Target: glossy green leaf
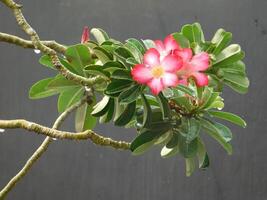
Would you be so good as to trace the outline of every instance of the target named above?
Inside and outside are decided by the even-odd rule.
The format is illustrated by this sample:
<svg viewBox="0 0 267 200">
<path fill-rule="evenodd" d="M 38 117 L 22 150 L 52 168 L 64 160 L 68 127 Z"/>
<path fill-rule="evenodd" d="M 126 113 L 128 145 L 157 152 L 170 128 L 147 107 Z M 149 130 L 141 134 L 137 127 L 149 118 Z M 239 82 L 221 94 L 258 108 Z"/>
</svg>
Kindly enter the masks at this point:
<svg viewBox="0 0 267 200">
<path fill-rule="evenodd" d="M 84 68 L 86 69 L 84 69 L 87 75 L 98 75 L 104 77 L 108 79 L 110 75 L 109 72 L 105 71 L 104 72 L 103 66 L 99 65 L 89 65 Z"/>
<path fill-rule="evenodd" d="M 92 58 L 89 49 L 86 45 L 80 44 L 76 44 L 78 45 L 75 45 L 68 47 L 66 51 L 65 50 L 65 55 L 70 64 L 81 74 L 83 74 L 83 68 L 88 65 L 92 63 Z"/>
<path fill-rule="evenodd" d="M 246 127 L 246 122 L 240 117 L 232 113 L 220 111 L 208 111 L 208 113 L 214 117 L 215 117 L 229 121 L 240 126 L 244 128 Z"/>
<path fill-rule="evenodd" d="M 241 87 L 248 88 L 249 86 L 249 82 L 248 78 L 239 74 L 231 73 L 224 73 L 224 80 L 225 80 L 232 83 L 240 86 Z"/>
<path fill-rule="evenodd" d="M 91 115 L 91 113 L 93 109 L 93 105 L 88 105 L 87 103 L 85 104 L 84 104 L 76 110 L 75 121 L 75 128 L 77 132 L 81 132 L 87 130 L 91 130 L 96 126 L 97 122 L 97 118 Z"/>
<path fill-rule="evenodd" d="M 110 104 L 110 100 L 111 98 L 107 96 L 104 96 L 102 100 L 96 104 L 93 108 L 93 110 L 91 114 L 96 117 L 99 117 L 103 115 L 108 111 Z"/>
<path fill-rule="evenodd" d="M 127 49 L 123 47 L 118 47 L 114 52 L 115 55 L 126 60 L 127 58 L 132 57 L 133 57 L 133 54 Z"/>
<path fill-rule="evenodd" d="M 206 169 L 209 165 L 209 159 L 206 149 L 204 142 L 199 138 L 198 139 L 198 150 L 197 154 L 199 163 L 199 168 L 204 169 Z"/>
<path fill-rule="evenodd" d="M 143 54 L 144 54 L 146 50 L 145 51 L 145 47 L 144 44 L 140 41 L 136 39 L 132 38 L 130 38 L 126 40 L 127 42 L 132 44 L 134 46 Z"/>
<path fill-rule="evenodd" d="M 221 146 L 229 153 L 227 154 L 232 154 L 232 147 L 230 143 L 228 143 L 232 136 L 228 128 L 228 130 L 222 128 L 222 126 L 217 126 L 215 123 L 205 119 L 200 119 L 202 127 L 206 133 L 207 133 L 217 141 L 221 144 Z"/>
<path fill-rule="evenodd" d="M 187 138 L 181 135 L 180 136 L 178 141 L 180 153 L 182 154 L 184 158 L 190 158 L 195 156 L 197 152 L 198 142 L 197 143 L 197 138 L 193 140 L 189 143 L 187 142 Z"/>
<path fill-rule="evenodd" d="M 204 35 L 202 31 L 201 25 L 199 23 L 195 23 L 191 25 L 191 24 L 184 25 L 182 28 L 182 31 L 181 31 L 184 36 L 191 42 L 189 43 L 195 43 L 199 44 L 203 42 L 205 42 Z"/>
<path fill-rule="evenodd" d="M 130 51 L 134 58 L 138 63 L 141 63 L 143 58 L 143 55 L 141 51 L 133 44 L 129 42 L 128 42 L 123 46 Z"/>
<path fill-rule="evenodd" d="M 151 48 L 155 48 L 155 44 L 153 40 L 147 39 L 146 40 L 142 40 L 142 41 L 144 44 L 147 50 Z"/>
<path fill-rule="evenodd" d="M 54 78 L 46 78 L 48 79 L 44 79 L 37 82 L 30 88 L 29 94 L 29 98 L 34 99 L 38 99 L 43 98 L 54 95 L 60 92 L 60 91 L 53 89 L 47 87 L 50 82 L 54 80 Z"/>
<path fill-rule="evenodd" d="M 121 93 L 120 94 L 118 98 L 119 98 L 119 102 L 122 103 L 130 103 L 134 101 L 136 101 L 139 96 L 141 92 L 141 86 L 136 84 L 130 87 L 130 88 L 126 90 Z"/>
<path fill-rule="evenodd" d="M 221 65 L 227 65 L 236 62 L 241 59 L 244 58 L 244 53 L 241 49 L 241 47 L 237 44 L 233 44 L 229 46 L 221 51 L 216 57 L 216 59 L 214 63 L 213 64 L 214 67 Z"/>
<path fill-rule="evenodd" d="M 106 62 L 103 66 L 103 70 L 106 71 L 110 72 L 111 73 L 119 69 L 126 69 L 123 64 L 119 63 L 121 62 L 113 61 L 108 61 L 110 62 Z"/>
<path fill-rule="evenodd" d="M 179 147 L 178 145 L 172 148 L 168 148 L 165 146 L 162 148 L 161 153 L 161 157 L 166 158 L 171 157 L 177 154 L 178 152 L 179 154 Z"/>
<path fill-rule="evenodd" d="M 93 50 L 94 53 L 97 57 L 102 63 L 103 64 L 107 63 L 108 62 L 113 60 L 112 55 L 111 55 L 104 49 L 100 47 L 95 47 Z"/>
<path fill-rule="evenodd" d="M 179 132 L 180 132 L 182 136 L 186 138 L 186 142 L 189 143 L 199 136 L 200 128 L 201 128 L 199 120 L 198 120 L 194 118 L 183 118 L 182 121 L 181 127 Z"/>
<path fill-rule="evenodd" d="M 76 87 L 80 87 L 81 86 L 76 83 L 76 82 L 68 80 L 64 77 L 60 75 L 59 75 L 56 77 L 51 81 L 49 83 L 47 86 L 48 89 L 52 89 L 60 91 L 65 91 Z"/>
<path fill-rule="evenodd" d="M 79 101 L 82 97 L 84 93 L 84 88 L 82 87 L 75 87 L 77 88 L 72 88 L 61 93 L 60 94 L 58 100 L 58 112 L 60 113 L 64 112 L 67 108 Z"/>
<path fill-rule="evenodd" d="M 115 103 L 113 98 L 111 98 L 109 103 L 108 110 L 103 116 L 100 116 L 99 121 L 101 123 L 105 123 L 109 122 L 112 118 L 114 113 L 115 107 Z"/>
<path fill-rule="evenodd" d="M 131 77 L 130 71 L 122 69 L 117 69 L 119 70 L 114 71 L 111 76 L 111 78 L 117 79 L 130 80 L 131 82 L 132 78 L 132 75 Z"/>
<path fill-rule="evenodd" d="M 185 93 L 185 94 L 189 94 L 191 96 L 196 96 L 195 91 L 188 87 L 183 85 L 179 85 L 174 89 L 177 89 Z"/>
<path fill-rule="evenodd" d="M 40 57 L 39 62 L 41 64 L 52 69 L 55 69 L 53 64 L 49 55 L 44 55 Z"/>
<path fill-rule="evenodd" d="M 150 126 L 152 122 L 152 111 L 149 103 L 146 96 L 143 94 L 142 93 L 141 98 L 142 102 L 144 111 L 143 115 L 143 119 L 142 126 L 145 127 L 150 127 Z"/>
<path fill-rule="evenodd" d="M 121 92 L 126 89 L 130 87 L 131 86 L 133 82 L 129 80 L 113 80 L 107 87 L 106 91 L 105 91 L 107 95 L 114 94 L 120 92 Z"/>
<path fill-rule="evenodd" d="M 156 95 L 157 101 L 158 101 L 163 115 L 163 119 L 166 119 L 170 117 L 170 115 L 171 111 L 169 106 L 168 101 L 164 96 L 162 93 L 159 93 L 157 97 Z"/>
<path fill-rule="evenodd" d="M 232 38 L 232 33 L 228 32 L 227 32 L 223 29 L 218 29 L 211 41 L 212 44 L 215 44 L 215 47 L 212 52 L 215 55 L 217 55 L 231 42 Z"/>
<path fill-rule="evenodd" d="M 94 28 L 92 29 L 91 29 L 90 33 L 91 31 L 91 33 L 95 38 L 98 43 L 101 44 L 107 40 L 109 39 L 109 37 L 105 31 L 99 28 Z"/>
<path fill-rule="evenodd" d="M 135 114 L 136 107 L 136 103 L 135 101 L 127 105 L 125 109 L 121 114 L 114 122 L 115 125 L 118 126 L 123 126 L 130 122 L 133 117 Z"/>
<path fill-rule="evenodd" d="M 193 173 L 195 169 L 195 163 L 194 158 L 187 158 L 185 159 L 186 167 L 186 176 L 191 176 Z"/>
<path fill-rule="evenodd" d="M 182 48 L 188 48 L 190 47 L 190 43 L 189 41 L 183 34 L 179 33 L 175 32 L 177 33 L 173 33 L 172 35 L 174 38 L 179 44 Z"/>
<path fill-rule="evenodd" d="M 173 148 L 178 145 L 179 137 L 179 135 L 178 134 L 174 132 L 172 135 L 171 139 L 170 139 L 166 145 L 166 148 L 170 148 L 169 149 Z"/>
</svg>

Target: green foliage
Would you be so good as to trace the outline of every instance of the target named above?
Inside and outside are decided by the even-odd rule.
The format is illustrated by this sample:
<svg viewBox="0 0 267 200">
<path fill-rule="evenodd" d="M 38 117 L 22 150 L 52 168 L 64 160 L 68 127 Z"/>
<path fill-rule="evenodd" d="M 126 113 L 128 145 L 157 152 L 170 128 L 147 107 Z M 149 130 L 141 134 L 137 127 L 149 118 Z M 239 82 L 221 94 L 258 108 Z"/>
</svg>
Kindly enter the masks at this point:
<svg viewBox="0 0 267 200">
<path fill-rule="evenodd" d="M 231 44 L 232 34 L 220 28 L 210 41 L 206 41 L 200 23 L 185 24 L 180 31 L 171 34 L 182 48 L 191 48 L 194 54 L 206 51 L 210 57 L 210 68 L 205 72 L 209 77 L 209 85 L 204 87 L 197 87 L 193 79 L 189 80 L 189 84 L 166 89 L 154 97 L 145 85 L 139 84 L 132 79 L 131 71 L 134 65 L 142 63 L 145 52 L 150 48 L 155 48 L 154 40 L 140 40 L 131 38 L 123 42 L 110 38 L 104 30 L 95 27 L 90 31 L 96 41 L 89 41 L 85 44 L 78 44 L 70 46 L 66 49 L 64 56 L 59 57 L 62 66 L 74 74 L 88 78 L 99 76 L 103 78 L 102 82 L 94 85 L 88 93 L 88 88 L 67 79 L 60 75 L 38 81 L 31 88 L 29 94 L 30 98 L 37 99 L 59 94 L 58 103 L 58 112 L 63 112 L 69 107 L 87 96 L 88 102 L 78 109 L 75 116 L 75 124 L 76 132 L 94 128 L 97 122 L 102 123 L 113 122 L 115 126 L 121 126 L 127 128 L 135 128 L 138 134 L 134 137 L 130 147 L 133 155 L 141 155 L 153 147 L 161 147 L 161 157 L 166 158 L 179 155 L 185 159 L 186 169 L 186 175 L 190 176 L 195 169 L 197 160 L 200 169 L 206 169 L 210 162 L 205 144 L 202 138 L 202 134 L 207 134 L 220 144 L 228 154 L 232 154 L 232 147 L 230 143 L 232 136 L 231 130 L 223 124 L 217 122 L 216 119 L 228 121 L 245 128 L 247 123 L 240 117 L 232 113 L 220 111 L 225 106 L 221 93 L 225 85 L 240 93 L 246 93 L 249 86 L 249 81 L 246 74 L 246 67 L 243 61 L 244 53 L 238 44 Z M 38 62 L 49 68 L 54 69 L 53 63 L 48 55 L 43 55 Z M 96 103 L 96 96 L 102 98 Z"/>
</svg>

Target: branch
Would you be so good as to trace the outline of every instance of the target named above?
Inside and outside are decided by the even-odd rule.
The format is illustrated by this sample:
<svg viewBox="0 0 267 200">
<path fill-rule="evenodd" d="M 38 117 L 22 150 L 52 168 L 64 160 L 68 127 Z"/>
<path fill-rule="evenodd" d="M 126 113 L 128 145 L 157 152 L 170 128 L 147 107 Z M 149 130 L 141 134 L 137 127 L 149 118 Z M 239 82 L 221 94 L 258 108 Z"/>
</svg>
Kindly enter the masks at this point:
<svg viewBox="0 0 267 200">
<path fill-rule="evenodd" d="M 26 48 L 35 49 L 35 47 L 32 41 L 28 40 L 26 40 L 17 36 L 4 33 L 0 32 L 0 40 L 1 42 L 5 42 L 17 45 L 18 46 L 22 46 L 20 47 Z M 56 51 L 56 52 L 64 54 L 66 49 L 66 47 L 65 46 L 60 44 L 55 41 L 41 41 L 41 43 L 50 48 Z"/>
<path fill-rule="evenodd" d="M 87 130 L 83 132 L 73 133 L 71 132 L 61 131 L 50 128 L 31 122 L 22 119 L 18 119 L 16 120 L 0 120 L 0 128 L 7 129 L 12 129 L 21 128 L 29 131 L 48 136 L 54 138 L 60 139 L 79 140 L 85 140 L 89 139 L 94 143 L 98 145 L 106 146 L 110 146 L 115 148 L 118 149 L 129 149 L 130 143 L 129 143 L 122 141 L 117 141 L 110 139 L 112 138 L 107 138 L 100 135 L 91 130 Z"/>
<path fill-rule="evenodd" d="M 60 61 L 57 55 L 57 52 L 51 48 L 43 44 L 35 30 L 33 29 L 24 17 L 22 11 L 21 12 L 22 5 L 17 4 L 12 0 L 1 0 L 6 6 L 12 10 L 18 24 L 25 33 L 30 36 L 33 45 L 34 45 L 35 49 L 39 49 L 42 53 L 49 55 L 55 68 L 66 78 L 73 81 L 86 86 L 91 86 L 103 79 L 99 76 L 95 78 L 86 78 L 75 74 L 71 72 L 61 65 Z"/>
<path fill-rule="evenodd" d="M 8 183 L 0 192 L 0 198 L 1 200 L 5 198 L 5 197 L 8 193 L 27 173 L 31 168 L 33 165 L 42 155 L 47 149 L 49 145 L 53 140 L 54 139 L 50 137 L 46 137 L 42 144 L 39 147 L 34 153 L 28 160 L 24 166 L 19 172 L 19 173 L 12 178 Z M 77 103 L 70 107 L 58 117 L 53 126 L 53 129 L 58 129 L 63 122 L 69 114 L 84 103 L 85 103 L 85 100 L 81 100 L 81 101 Z"/>
</svg>

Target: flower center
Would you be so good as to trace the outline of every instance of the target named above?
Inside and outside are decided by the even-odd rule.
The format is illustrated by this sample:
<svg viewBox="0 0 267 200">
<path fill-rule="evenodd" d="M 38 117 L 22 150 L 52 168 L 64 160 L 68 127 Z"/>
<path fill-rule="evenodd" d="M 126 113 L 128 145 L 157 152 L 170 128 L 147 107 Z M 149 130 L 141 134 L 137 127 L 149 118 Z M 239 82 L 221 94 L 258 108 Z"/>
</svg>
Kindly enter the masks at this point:
<svg viewBox="0 0 267 200">
<path fill-rule="evenodd" d="M 152 72 L 152 76 L 155 78 L 159 78 L 164 74 L 164 70 L 162 66 L 155 66 L 157 67 L 153 67 Z"/>
</svg>

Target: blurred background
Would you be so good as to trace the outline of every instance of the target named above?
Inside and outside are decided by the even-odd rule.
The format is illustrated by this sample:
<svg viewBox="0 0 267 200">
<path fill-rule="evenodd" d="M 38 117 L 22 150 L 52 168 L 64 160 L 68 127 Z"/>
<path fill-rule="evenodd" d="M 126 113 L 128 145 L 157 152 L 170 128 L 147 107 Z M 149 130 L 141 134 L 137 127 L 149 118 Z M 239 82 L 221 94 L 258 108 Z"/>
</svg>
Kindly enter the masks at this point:
<svg viewBox="0 0 267 200">
<path fill-rule="evenodd" d="M 37 31 L 42 39 L 54 39 L 63 44 L 70 44 L 79 43 L 82 30 L 84 25 L 91 27 L 100 27 L 107 31 L 111 37 L 122 40 L 132 37 L 144 39 L 163 39 L 167 34 L 180 30 L 181 26 L 187 23 L 200 22 L 204 31 L 206 39 L 210 39 L 216 30 L 221 27 L 233 33 L 233 42 L 241 44 L 246 53 L 245 61 L 251 84 L 248 94 L 242 96 L 225 87 L 223 95 L 226 104 L 225 110 L 241 115 L 248 122 L 248 127 L 245 129 L 229 124 L 234 136 L 233 142 L 234 152 L 230 157 L 215 141 L 205 137 L 211 162 L 210 168 L 205 171 L 197 170 L 189 179 L 185 175 L 185 164 L 183 159 L 178 156 L 163 160 L 159 155 L 160 149 L 154 149 L 141 156 L 135 157 L 126 151 L 116 151 L 110 148 L 97 147 L 88 141 L 79 142 L 71 141 L 55 141 L 23 180 L 18 183 L 7 199 L 14 200 L 18 199 L 41 200 L 55 199 L 74 200 L 88 199 L 99 200 L 113 199 L 142 200 L 158 200 L 162 199 L 199 200 L 265 200 L 267 196 L 267 117 L 266 101 L 267 102 L 266 78 L 267 24 L 267 0 L 161 0 L 66 0 L 21 0 L 24 6 L 23 10 L 26 18 Z M 24 118 L 50 127 L 57 116 L 56 97 L 39 100 L 29 100 L 28 95 L 28 90 L 32 84 L 43 78 L 54 75 L 54 71 L 39 65 L 38 60 L 41 55 L 37 55 L 31 50 L 25 50 L 19 47 L 0 42 L 0 119 Z M 29 157 L 41 143 L 45 137 L 27 133 L 22 130 L 9 130 L 5 133 L 0 135 L 0 187 L 2 188 L 21 168 Z M 18 27 L 11 12 L 0 3 L 0 31 L 21 36 L 28 39 Z M 109 124 L 96 127 L 97 131 L 111 137 L 131 141 L 136 131 L 116 128 Z M 73 116 L 71 116 L 61 129 L 73 131 Z"/>
</svg>

